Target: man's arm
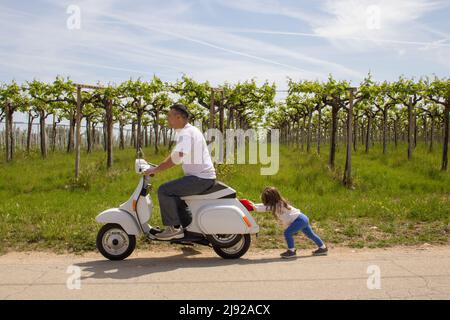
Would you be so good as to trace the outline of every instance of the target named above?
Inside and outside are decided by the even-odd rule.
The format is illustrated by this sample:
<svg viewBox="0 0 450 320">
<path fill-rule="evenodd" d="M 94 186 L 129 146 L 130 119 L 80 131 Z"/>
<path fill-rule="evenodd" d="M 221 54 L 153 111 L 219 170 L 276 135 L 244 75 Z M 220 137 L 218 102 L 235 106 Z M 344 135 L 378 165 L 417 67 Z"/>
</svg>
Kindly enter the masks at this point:
<svg viewBox="0 0 450 320">
<path fill-rule="evenodd" d="M 182 163 L 182 157 L 187 154 L 185 150 L 190 150 L 192 144 L 189 135 L 180 136 L 177 143 L 171 153 L 164 161 L 160 163 L 157 167 L 146 170 L 144 174 L 151 175 L 156 173 L 170 168 L 178 164 Z"/>
<path fill-rule="evenodd" d="M 163 171 L 172 167 L 176 165 L 176 163 L 174 163 L 172 159 L 172 155 L 169 155 L 167 158 L 156 167 L 148 169 L 143 173 L 147 175 L 148 175 Z M 178 156 L 181 158 L 183 155 L 183 153 L 182 152 L 178 152 Z"/>
</svg>

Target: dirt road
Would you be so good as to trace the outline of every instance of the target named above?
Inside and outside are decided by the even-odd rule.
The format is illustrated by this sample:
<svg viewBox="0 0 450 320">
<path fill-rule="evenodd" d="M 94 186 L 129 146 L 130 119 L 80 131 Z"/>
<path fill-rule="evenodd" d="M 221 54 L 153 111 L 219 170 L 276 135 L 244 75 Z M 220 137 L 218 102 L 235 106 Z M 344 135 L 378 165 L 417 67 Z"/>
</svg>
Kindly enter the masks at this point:
<svg viewBox="0 0 450 320">
<path fill-rule="evenodd" d="M 138 251 L 125 261 L 115 262 L 105 260 L 99 253 L 89 253 L 82 256 L 69 254 L 60 255 L 42 252 L 24 253 L 8 253 L 0 257 L 0 299 L 210 299 L 450 299 L 450 246 L 423 246 L 419 247 L 400 247 L 385 249 L 363 249 L 333 248 L 327 257 L 310 257 L 310 251 L 303 250 L 297 259 L 288 261 L 279 259 L 280 250 L 251 251 L 239 260 L 229 261 L 219 258 L 209 249 L 175 248 L 169 251 L 159 252 Z"/>
</svg>

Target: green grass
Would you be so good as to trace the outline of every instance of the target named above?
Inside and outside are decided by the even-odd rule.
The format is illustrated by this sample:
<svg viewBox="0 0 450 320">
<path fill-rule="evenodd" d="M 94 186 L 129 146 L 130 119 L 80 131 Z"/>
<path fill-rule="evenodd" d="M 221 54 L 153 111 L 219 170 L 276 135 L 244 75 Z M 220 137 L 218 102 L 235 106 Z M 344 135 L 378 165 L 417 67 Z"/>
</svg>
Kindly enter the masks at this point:
<svg viewBox="0 0 450 320">
<path fill-rule="evenodd" d="M 395 150 L 391 145 L 387 155 L 383 156 L 378 145 L 374 146 L 368 155 L 361 148 L 353 156 L 354 189 L 347 189 L 342 186 L 341 181 L 345 159 L 342 144 L 338 150 L 335 170 L 331 171 L 327 166 L 328 152 L 327 146 L 322 147 L 323 153 L 319 156 L 313 150 L 310 155 L 292 146 L 280 146 L 280 167 L 278 173 L 272 176 L 260 176 L 260 165 L 220 165 L 218 169 L 219 178 L 237 190 L 240 197 L 258 201 L 260 193 L 266 185 L 276 186 L 289 201 L 308 215 L 316 232 L 328 243 L 357 247 L 382 247 L 396 245 L 408 245 L 424 243 L 444 244 L 449 242 L 450 186 L 450 173 L 440 171 L 440 149 L 428 154 L 424 146 L 419 145 L 414 152 L 413 160 L 406 161 L 406 147 L 402 145 Z M 76 184 L 73 180 L 74 154 L 52 153 L 43 161 L 37 152 L 30 155 L 17 154 L 13 163 L 0 162 L 0 251 L 45 249 L 80 252 L 95 249 L 95 236 L 100 226 L 95 222 L 95 215 L 107 208 L 117 206 L 128 198 L 136 185 L 138 178 L 134 171 L 134 150 L 114 150 L 114 169 L 107 171 L 105 165 L 105 154 L 101 151 L 96 151 L 92 154 L 81 153 L 81 178 Z M 262 230 L 253 245 L 262 248 L 284 248 L 282 229 L 273 219 L 270 213 L 261 213 L 254 215 Z M 183 174 L 180 167 L 158 174 L 154 180 L 152 197 L 156 206 L 151 223 L 161 225 L 159 210 L 155 191 L 160 184 Z M 151 162 L 158 162 L 167 154 L 167 150 L 161 150 L 158 156 L 149 148 L 143 151 Z M 297 246 L 305 248 L 313 245 L 302 235 L 296 238 Z M 139 247 L 165 246 L 165 244 L 151 244 L 141 241 Z"/>
</svg>

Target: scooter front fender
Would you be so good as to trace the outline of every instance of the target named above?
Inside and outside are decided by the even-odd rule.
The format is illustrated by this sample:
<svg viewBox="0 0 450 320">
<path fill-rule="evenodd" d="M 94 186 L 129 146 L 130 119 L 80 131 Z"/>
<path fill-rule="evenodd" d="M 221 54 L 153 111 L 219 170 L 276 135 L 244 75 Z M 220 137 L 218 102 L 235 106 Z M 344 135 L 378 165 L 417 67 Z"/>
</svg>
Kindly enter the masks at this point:
<svg viewBox="0 0 450 320">
<path fill-rule="evenodd" d="M 125 230 L 127 234 L 132 235 L 136 235 L 141 232 L 136 220 L 130 213 L 124 210 L 117 208 L 113 208 L 104 211 L 97 215 L 96 220 L 97 222 L 106 224 L 107 223 L 114 223 L 118 224 Z"/>
</svg>

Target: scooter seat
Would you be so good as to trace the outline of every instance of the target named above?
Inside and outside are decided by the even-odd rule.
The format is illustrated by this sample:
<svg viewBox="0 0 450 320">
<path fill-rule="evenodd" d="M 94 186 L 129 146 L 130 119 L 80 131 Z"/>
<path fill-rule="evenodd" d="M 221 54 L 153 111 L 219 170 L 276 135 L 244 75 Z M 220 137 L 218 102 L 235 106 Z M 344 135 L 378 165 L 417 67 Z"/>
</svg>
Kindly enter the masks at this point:
<svg viewBox="0 0 450 320">
<path fill-rule="evenodd" d="M 214 185 L 199 194 L 187 196 L 180 198 L 183 200 L 208 199 L 232 198 L 236 198 L 236 192 L 235 190 L 224 183 L 220 181 L 215 181 Z"/>
</svg>

